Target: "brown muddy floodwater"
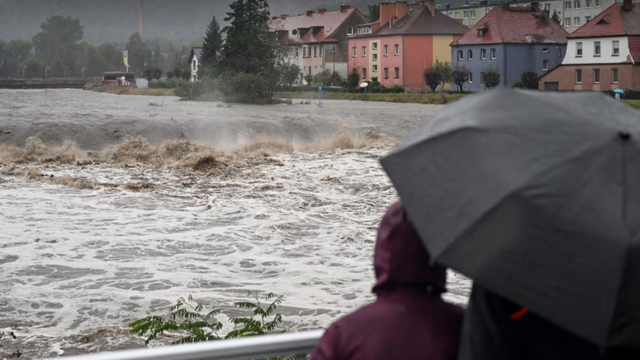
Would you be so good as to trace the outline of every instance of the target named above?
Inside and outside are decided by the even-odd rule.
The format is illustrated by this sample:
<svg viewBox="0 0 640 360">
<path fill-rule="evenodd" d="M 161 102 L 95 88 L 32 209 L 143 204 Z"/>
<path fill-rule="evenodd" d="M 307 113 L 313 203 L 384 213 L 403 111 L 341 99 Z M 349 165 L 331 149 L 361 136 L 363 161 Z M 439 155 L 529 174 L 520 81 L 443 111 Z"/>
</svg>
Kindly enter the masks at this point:
<svg viewBox="0 0 640 360">
<path fill-rule="evenodd" d="M 387 206 L 396 199 L 396 194 L 377 160 L 391 149 L 386 147 L 273 155 L 278 161 L 247 166 L 232 176 L 205 176 L 178 172 L 168 167 L 94 165 L 18 164 L 50 177 L 70 176 L 103 185 L 90 190 L 28 179 L 9 164 L 0 165 L 0 332 L 12 330 L 19 339 L 0 339 L 0 357 L 20 349 L 24 359 L 143 347 L 144 340 L 127 334 L 125 327 L 130 320 L 153 314 L 165 314 L 178 297 L 190 295 L 211 307 L 225 308 L 245 297 L 249 291 L 272 292 L 286 296 L 282 312 L 289 329 L 325 328 L 334 319 L 371 301 L 370 289 L 373 282 L 372 256 L 376 227 Z M 29 91 L 0 91 L 0 144 L 23 146 L 28 137 L 37 136 L 47 145 L 71 140 L 84 150 L 99 150 L 140 134 L 153 142 L 178 138 L 200 141 L 219 148 L 232 148 L 260 133 L 280 137 L 296 144 L 320 140 L 345 125 L 355 133 L 370 130 L 401 138 L 437 111 L 436 106 L 338 101 L 325 101 L 324 109 L 313 105 L 250 106 L 187 102 L 167 97 L 162 106 L 150 106 L 149 101 L 162 103 L 163 99 L 140 96 L 117 96 L 77 90 Z M 464 304 L 469 291 L 469 281 L 452 272 L 448 299 Z M 152 183 L 153 191 L 131 192 L 117 186 L 126 183 Z"/>
</svg>

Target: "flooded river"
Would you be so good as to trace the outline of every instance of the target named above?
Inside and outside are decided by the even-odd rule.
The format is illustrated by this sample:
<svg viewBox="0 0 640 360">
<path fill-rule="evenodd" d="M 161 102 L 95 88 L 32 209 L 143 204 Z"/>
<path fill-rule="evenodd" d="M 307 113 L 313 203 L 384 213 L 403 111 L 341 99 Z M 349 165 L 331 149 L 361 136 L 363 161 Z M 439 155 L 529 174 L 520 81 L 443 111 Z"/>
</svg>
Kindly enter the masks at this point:
<svg viewBox="0 0 640 360">
<path fill-rule="evenodd" d="M 324 328 L 334 319 L 373 300 L 370 291 L 373 281 L 372 258 L 376 227 L 387 206 L 396 199 L 396 193 L 377 162 L 390 148 L 371 148 L 309 152 L 276 155 L 277 163 L 266 162 L 247 167 L 231 177 L 185 175 L 172 169 L 143 166 L 59 166 L 44 164 L 29 165 L 48 177 L 68 176 L 102 184 L 91 191 L 34 180 L 6 171 L 0 177 L 0 332 L 13 331 L 18 338 L 0 340 L 0 356 L 20 349 L 24 359 L 141 347 L 145 340 L 126 334 L 127 322 L 151 314 L 165 314 L 178 297 L 190 295 L 210 307 L 223 308 L 244 299 L 249 291 L 272 292 L 285 296 L 282 312 L 288 329 Z M 120 96 L 64 90 L 1 92 L 0 143 L 22 145 L 28 136 L 39 136 L 47 143 L 70 138 L 86 149 L 97 149 L 117 142 L 111 127 L 118 128 L 123 136 L 155 134 L 157 141 L 174 138 L 176 133 L 188 139 L 203 141 L 206 134 L 195 130 L 205 124 L 227 134 L 227 146 L 232 146 L 230 138 L 245 133 L 276 133 L 295 142 L 332 133 L 340 125 L 401 136 L 438 110 L 430 106 L 326 101 L 324 110 L 311 105 L 260 107 L 189 103 L 167 98 L 162 108 L 148 105 L 150 97 Z M 464 303 L 469 290 L 469 281 L 451 273 L 449 300 Z M 153 183 L 154 191 L 130 192 L 116 186 L 132 182 Z M 56 128 L 54 133 L 63 135 L 48 136 L 46 130 Z M 161 115 L 174 119 L 158 121 Z M 220 144 L 224 136 L 210 142 Z M 384 122 L 385 115 L 396 117 Z"/>
</svg>

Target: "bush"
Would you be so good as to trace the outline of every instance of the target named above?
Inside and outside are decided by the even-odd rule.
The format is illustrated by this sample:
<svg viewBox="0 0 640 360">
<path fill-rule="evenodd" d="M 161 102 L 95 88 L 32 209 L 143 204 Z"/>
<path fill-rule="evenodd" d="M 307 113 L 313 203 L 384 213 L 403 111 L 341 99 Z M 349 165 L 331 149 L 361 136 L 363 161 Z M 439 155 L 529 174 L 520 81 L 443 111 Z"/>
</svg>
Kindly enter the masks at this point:
<svg viewBox="0 0 640 360">
<path fill-rule="evenodd" d="M 360 75 L 357 70 L 358 69 L 353 69 L 351 73 L 349 75 L 347 81 L 348 85 L 347 87 L 348 89 L 353 91 L 358 90 L 358 89 L 360 82 Z"/>
<path fill-rule="evenodd" d="M 392 86 L 391 89 L 393 92 L 394 93 L 404 93 L 406 91 L 404 87 L 396 84 Z"/>
<path fill-rule="evenodd" d="M 484 73 L 484 80 L 485 88 L 487 89 L 491 89 L 497 87 L 500 83 L 501 76 L 498 70 L 497 69 L 489 68 Z"/>
<path fill-rule="evenodd" d="M 313 76 L 313 83 L 317 84 L 321 84 L 324 86 L 341 86 L 343 80 L 339 74 L 340 73 L 334 72 L 333 73 L 329 70 L 325 70 Z"/>
<path fill-rule="evenodd" d="M 513 88 L 518 89 L 525 89 L 525 84 L 520 80 L 519 80 L 514 83 Z"/>
<path fill-rule="evenodd" d="M 463 86 L 468 80 L 470 72 L 465 66 L 461 66 L 452 71 L 452 80 L 458 87 L 460 93 L 464 92 Z"/>
<path fill-rule="evenodd" d="M 532 71 L 528 72 L 526 72 L 522 74 L 521 79 L 521 83 L 523 84 L 522 88 L 536 90 L 538 89 L 539 82 L 539 78 L 537 73 Z"/>
<path fill-rule="evenodd" d="M 307 84 L 307 86 L 309 86 L 310 87 L 313 81 L 313 76 L 309 74 L 308 74 L 304 76 L 304 79 Z"/>
<path fill-rule="evenodd" d="M 202 82 L 191 82 L 183 80 L 174 91 L 174 94 L 179 97 L 183 100 L 194 100 L 204 94 L 207 90 Z"/>
<path fill-rule="evenodd" d="M 159 81 L 163 74 L 163 71 L 160 69 L 155 69 L 152 72 L 152 77 Z"/>
</svg>

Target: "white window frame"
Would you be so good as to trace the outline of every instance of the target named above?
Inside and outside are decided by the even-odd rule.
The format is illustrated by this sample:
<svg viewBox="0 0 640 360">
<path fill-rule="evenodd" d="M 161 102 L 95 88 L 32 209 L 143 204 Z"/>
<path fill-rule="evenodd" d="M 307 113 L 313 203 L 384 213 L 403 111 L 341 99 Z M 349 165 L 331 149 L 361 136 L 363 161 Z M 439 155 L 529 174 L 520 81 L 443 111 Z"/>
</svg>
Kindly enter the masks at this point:
<svg viewBox="0 0 640 360">
<path fill-rule="evenodd" d="M 367 48 L 366 46 L 362 46 L 362 57 L 366 57 L 367 55 Z"/>
<path fill-rule="evenodd" d="M 543 48 L 542 49 L 543 54 L 544 53 L 548 53 L 549 52 L 549 48 L 547 47 Z"/>
<path fill-rule="evenodd" d="M 467 82 L 470 84 L 474 83 L 473 82 L 473 72 L 470 71 L 468 74 L 468 77 Z"/>
<path fill-rule="evenodd" d="M 476 18 L 476 14 L 475 10 L 470 10 L 470 14 L 471 18 L 475 19 Z"/>
<path fill-rule="evenodd" d="M 480 51 L 481 56 L 481 60 L 486 60 L 486 49 L 484 48 L 483 47 Z"/>
<path fill-rule="evenodd" d="M 400 49 L 399 51 L 400 47 L 399 44 L 395 44 L 394 47 L 395 56 L 399 56 L 400 54 Z"/>
<path fill-rule="evenodd" d="M 581 42 L 576 42 L 576 50 L 575 57 L 583 57 L 583 43 Z"/>
<path fill-rule="evenodd" d="M 454 16 L 457 20 L 459 17 L 459 11 L 455 11 Z"/>
<path fill-rule="evenodd" d="M 549 65 L 550 61 L 548 60 L 543 60 L 543 71 L 548 71 L 549 69 Z"/>
<path fill-rule="evenodd" d="M 593 69 L 594 74 L 593 78 L 594 80 L 594 84 L 600 84 L 600 70 L 599 68 L 597 69 Z M 597 75 L 597 82 L 596 79 L 596 73 Z"/>
<path fill-rule="evenodd" d="M 572 18 L 568 17 L 564 19 L 565 21 L 565 22 L 564 26 L 567 27 L 571 27 L 571 19 Z"/>
<path fill-rule="evenodd" d="M 574 17 L 573 21 L 573 25 L 574 27 L 578 27 L 580 24 L 580 17 Z"/>
<path fill-rule="evenodd" d="M 595 4 L 594 4 L 596 8 L 598 8 L 602 6 L 602 1 L 600 0 L 594 0 Z"/>
<path fill-rule="evenodd" d="M 565 5 L 564 9 L 566 10 L 570 10 L 572 5 L 570 0 L 569 1 L 565 1 Z"/>
<path fill-rule="evenodd" d="M 576 84 L 582 84 L 583 76 L 582 69 L 576 69 L 575 72 L 575 79 L 574 79 Z M 580 74 L 580 81 L 578 81 L 578 74 Z"/>
<path fill-rule="evenodd" d="M 378 66 L 379 65 L 375 64 L 373 65 L 372 66 L 372 73 L 377 73 L 378 71 Z"/>
<path fill-rule="evenodd" d="M 616 67 L 616 69 L 612 69 L 612 73 L 611 80 L 612 78 L 612 83 L 617 84 L 619 81 L 619 71 Z M 615 77 L 614 75 L 615 73 Z"/>
<path fill-rule="evenodd" d="M 372 51 L 378 50 L 378 44 L 377 42 L 373 42 L 372 45 Z"/>
<path fill-rule="evenodd" d="M 495 48 L 491 48 L 490 51 L 490 57 L 493 61 L 494 60 L 497 58 L 497 54 L 496 54 L 497 52 Z"/>
<path fill-rule="evenodd" d="M 602 51 L 602 46 L 600 41 L 594 41 L 594 50 L 593 48 L 594 53 L 594 57 L 601 57 Z"/>
<path fill-rule="evenodd" d="M 546 11 L 550 11 L 550 3 L 545 3 L 544 6 L 544 10 Z"/>
<path fill-rule="evenodd" d="M 591 21 L 592 17 L 593 16 L 585 16 L 585 23 L 589 23 L 587 22 Z"/>
<path fill-rule="evenodd" d="M 347 36 L 355 35 L 354 34 L 354 28 L 352 27 L 347 27 L 346 32 L 347 32 Z"/>
<path fill-rule="evenodd" d="M 357 46 L 354 46 L 352 49 L 352 56 L 355 58 L 357 58 Z"/>
<path fill-rule="evenodd" d="M 458 50 L 458 61 L 464 61 L 464 54 L 463 50 Z"/>
<path fill-rule="evenodd" d="M 384 45 L 384 56 L 388 56 L 389 54 L 389 45 Z"/>
<path fill-rule="evenodd" d="M 473 50 L 471 49 L 470 48 L 467 52 L 467 59 L 468 61 L 472 61 L 473 59 Z"/>
<path fill-rule="evenodd" d="M 580 1 L 581 0 L 574 0 L 573 7 L 575 9 L 580 9 L 581 6 Z"/>
<path fill-rule="evenodd" d="M 389 68 L 384 68 L 384 79 L 388 79 L 389 77 Z"/>
<path fill-rule="evenodd" d="M 395 79 L 399 79 L 400 77 L 400 68 L 396 67 L 395 69 L 394 67 L 394 77 Z"/>
<path fill-rule="evenodd" d="M 372 61 L 378 61 L 378 55 L 379 54 L 376 53 L 372 54 Z"/>
<path fill-rule="evenodd" d="M 297 46 L 295 49 L 295 58 L 299 58 L 299 49 Z"/>
<path fill-rule="evenodd" d="M 463 17 L 464 19 L 468 19 L 469 17 L 469 11 L 463 11 Z"/>
<path fill-rule="evenodd" d="M 585 0 L 585 8 L 590 9 L 588 8 L 592 8 L 592 0 Z"/>
<path fill-rule="evenodd" d="M 620 55 L 619 40 L 613 40 L 612 43 L 612 56 L 618 56 Z"/>
</svg>

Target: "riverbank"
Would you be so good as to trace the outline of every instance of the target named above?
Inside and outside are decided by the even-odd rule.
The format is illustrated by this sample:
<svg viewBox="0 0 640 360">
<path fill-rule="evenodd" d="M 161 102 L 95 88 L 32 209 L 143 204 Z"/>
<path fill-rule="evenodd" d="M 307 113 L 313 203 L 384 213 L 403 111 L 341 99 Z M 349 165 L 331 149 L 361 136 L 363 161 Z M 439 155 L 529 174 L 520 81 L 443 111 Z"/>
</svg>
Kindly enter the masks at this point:
<svg viewBox="0 0 640 360">
<path fill-rule="evenodd" d="M 56 78 L 54 79 L 0 79 L 0 89 L 82 89 L 87 81 L 88 80 L 76 78 Z"/>
<path fill-rule="evenodd" d="M 356 93 L 348 93 L 326 92 L 322 94 L 325 100 L 339 100 L 362 101 L 390 102 L 395 103 L 404 103 L 427 104 L 439 105 L 448 103 L 459 99 L 465 96 L 465 94 L 425 94 L 403 93 L 370 93 L 366 94 Z M 290 99 L 318 99 L 318 95 L 317 91 L 311 91 L 307 92 L 281 92 L 275 95 L 279 98 Z"/>
</svg>

